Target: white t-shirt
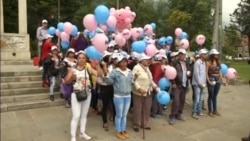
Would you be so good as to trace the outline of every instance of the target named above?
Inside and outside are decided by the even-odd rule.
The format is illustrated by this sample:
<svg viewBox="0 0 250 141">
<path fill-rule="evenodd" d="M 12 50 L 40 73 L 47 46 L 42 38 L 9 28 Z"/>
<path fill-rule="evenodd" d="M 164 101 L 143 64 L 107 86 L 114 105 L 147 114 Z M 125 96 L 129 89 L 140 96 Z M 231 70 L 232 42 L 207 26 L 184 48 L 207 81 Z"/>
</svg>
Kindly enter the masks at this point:
<svg viewBox="0 0 250 141">
<path fill-rule="evenodd" d="M 86 82 L 86 89 L 89 89 L 91 85 L 90 83 L 89 76 L 89 75 L 86 69 L 80 70 L 79 70 L 75 68 L 74 67 L 73 72 L 76 76 L 76 81 L 73 86 L 74 90 L 81 90 L 85 89 L 85 87 L 83 84 L 82 86 L 81 80 L 84 79 L 85 79 Z"/>
</svg>

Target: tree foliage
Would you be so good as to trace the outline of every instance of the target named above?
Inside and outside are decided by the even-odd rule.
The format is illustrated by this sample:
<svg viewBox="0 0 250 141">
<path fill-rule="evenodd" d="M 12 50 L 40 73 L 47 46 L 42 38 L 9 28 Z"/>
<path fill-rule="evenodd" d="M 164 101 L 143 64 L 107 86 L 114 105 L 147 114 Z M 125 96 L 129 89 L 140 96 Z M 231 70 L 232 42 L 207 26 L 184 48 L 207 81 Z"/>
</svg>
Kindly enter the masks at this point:
<svg viewBox="0 0 250 141">
<path fill-rule="evenodd" d="M 249 57 L 250 55 L 250 0 L 241 0 L 241 1 L 238 5 L 238 6 L 231 15 L 231 23 L 235 25 L 236 29 L 241 32 L 242 35 L 247 35 L 248 37 L 248 45 Z"/>
</svg>

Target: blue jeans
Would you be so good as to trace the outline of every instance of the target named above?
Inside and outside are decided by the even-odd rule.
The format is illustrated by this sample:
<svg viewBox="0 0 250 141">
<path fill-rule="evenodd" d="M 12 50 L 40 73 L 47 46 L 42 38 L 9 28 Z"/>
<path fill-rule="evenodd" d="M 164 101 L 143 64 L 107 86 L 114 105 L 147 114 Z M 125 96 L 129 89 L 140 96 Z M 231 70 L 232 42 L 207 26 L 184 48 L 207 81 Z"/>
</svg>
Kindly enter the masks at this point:
<svg viewBox="0 0 250 141">
<path fill-rule="evenodd" d="M 131 97 L 118 97 L 114 96 L 113 101 L 114 99 L 114 104 L 116 112 L 115 119 L 115 128 L 117 132 L 121 132 L 126 131 L 127 114 L 128 114 L 129 109 L 131 101 Z"/>
<path fill-rule="evenodd" d="M 217 81 L 218 82 L 214 85 L 212 85 L 208 84 L 207 89 L 208 87 L 208 110 L 209 112 L 213 112 L 217 111 L 217 97 L 220 89 L 221 83 Z"/>
<path fill-rule="evenodd" d="M 204 96 L 204 88 L 200 88 L 199 86 L 195 85 L 193 85 L 194 89 L 194 94 L 193 109 L 193 114 L 200 114 L 202 111 L 202 107 Z"/>
<path fill-rule="evenodd" d="M 54 90 L 56 79 L 56 77 L 55 76 L 51 76 L 50 79 L 50 95 L 54 95 Z"/>
</svg>

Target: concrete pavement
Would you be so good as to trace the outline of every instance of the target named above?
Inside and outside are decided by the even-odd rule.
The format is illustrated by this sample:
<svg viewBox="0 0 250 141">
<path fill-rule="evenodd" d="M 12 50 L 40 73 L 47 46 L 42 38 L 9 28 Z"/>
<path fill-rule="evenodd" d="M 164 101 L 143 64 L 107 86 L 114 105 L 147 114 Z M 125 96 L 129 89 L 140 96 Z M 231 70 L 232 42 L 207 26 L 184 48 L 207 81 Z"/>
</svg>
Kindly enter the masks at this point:
<svg viewBox="0 0 250 141">
<path fill-rule="evenodd" d="M 146 141 L 151 141 L 155 140 L 160 141 L 231 141 L 240 141 L 241 137 L 249 135 L 250 129 L 250 85 L 238 85 L 236 86 L 232 86 L 222 87 L 221 91 L 218 98 L 218 103 L 219 111 L 222 115 L 221 117 L 211 118 L 207 116 L 202 117 L 198 120 L 194 120 L 191 116 L 192 101 L 191 100 L 191 90 L 187 96 L 187 101 L 191 104 L 186 106 L 184 112 L 185 122 L 177 122 L 174 126 L 170 126 L 167 122 L 167 117 L 165 116 L 155 119 L 151 119 L 151 123 L 152 131 L 146 131 Z M 62 106 L 57 107 L 34 109 L 21 111 L 1 113 L 1 141 L 70 141 L 70 131 L 71 109 L 67 109 Z M 93 137 L 92 141 L 116 141 L 114 126 L 110 124 L 110 131 L 107 132 L 102 129 L 102 122 L 101 117 L 90 112 L 89 115 L 87 127 L 87 133 Z M 130 135 L 129 141 L 142 141 L 142 131 L 136 133 L 132 130 L 131 115 L 129 115 L 128 124 L 128 131 Z M 166 114 L 169 114 L 168 110 Z M 80 141 L 81 139 L 76 140 Z"/>
</svg>

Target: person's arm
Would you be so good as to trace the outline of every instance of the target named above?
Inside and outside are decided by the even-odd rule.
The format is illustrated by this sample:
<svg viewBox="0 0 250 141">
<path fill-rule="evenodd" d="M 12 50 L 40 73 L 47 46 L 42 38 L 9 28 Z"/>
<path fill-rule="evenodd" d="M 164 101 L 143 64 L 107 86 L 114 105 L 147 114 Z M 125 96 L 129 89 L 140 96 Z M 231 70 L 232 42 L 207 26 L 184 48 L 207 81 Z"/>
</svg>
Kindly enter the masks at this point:
<svg viewBox="0 0 250 141">
<path fill-rule="evenodd" d="M 37 29 L 36 36 L 39 41 L 43 41 L 44 39 L 43 35 L 41 33 L 41 29 L 43 28 L 40 27 Z"/>
<path fill-rule="evenodd" d="M 210 63 L 208 62 L 206 62 L 206 77 L 209 84 L 212 84 L 210 80 L 209 79 L 208 72 L 210 65 Z"/>
<path fill-rule="evenodd" d="M 137 80 L 138 79 L 134 80 L 134 85 L 136 90 L 140 89 L 141 87 L 137 81 Z M 136 76 L 134 75 L 138 74 L 138 71 L 139 73 L 138 67 L 135 66 L 132 71 L 133 76 Z M 137 77 L 139 77 L 138 75 Z"/>
<path fill-rule="evenodd" d="M 203 80 L 202 76 L 198 75 L 200 74 L 201 64 L 198 62 L 197 61 L 194 65 L 193 76 L 195 80 L 196 81 L 198 86 L 201 88 L 202 88 L 204 84 L 202 84 L 202 78 Z"/>
<path fill-rule="evenodd" d="M 70 70 L 69 68 L 66 76 L 64 80 L 66 84 L 70 84 L 76 79 L 76 75 L 74 74 L 73 69 L 70 68 Z"/>
</svg>

